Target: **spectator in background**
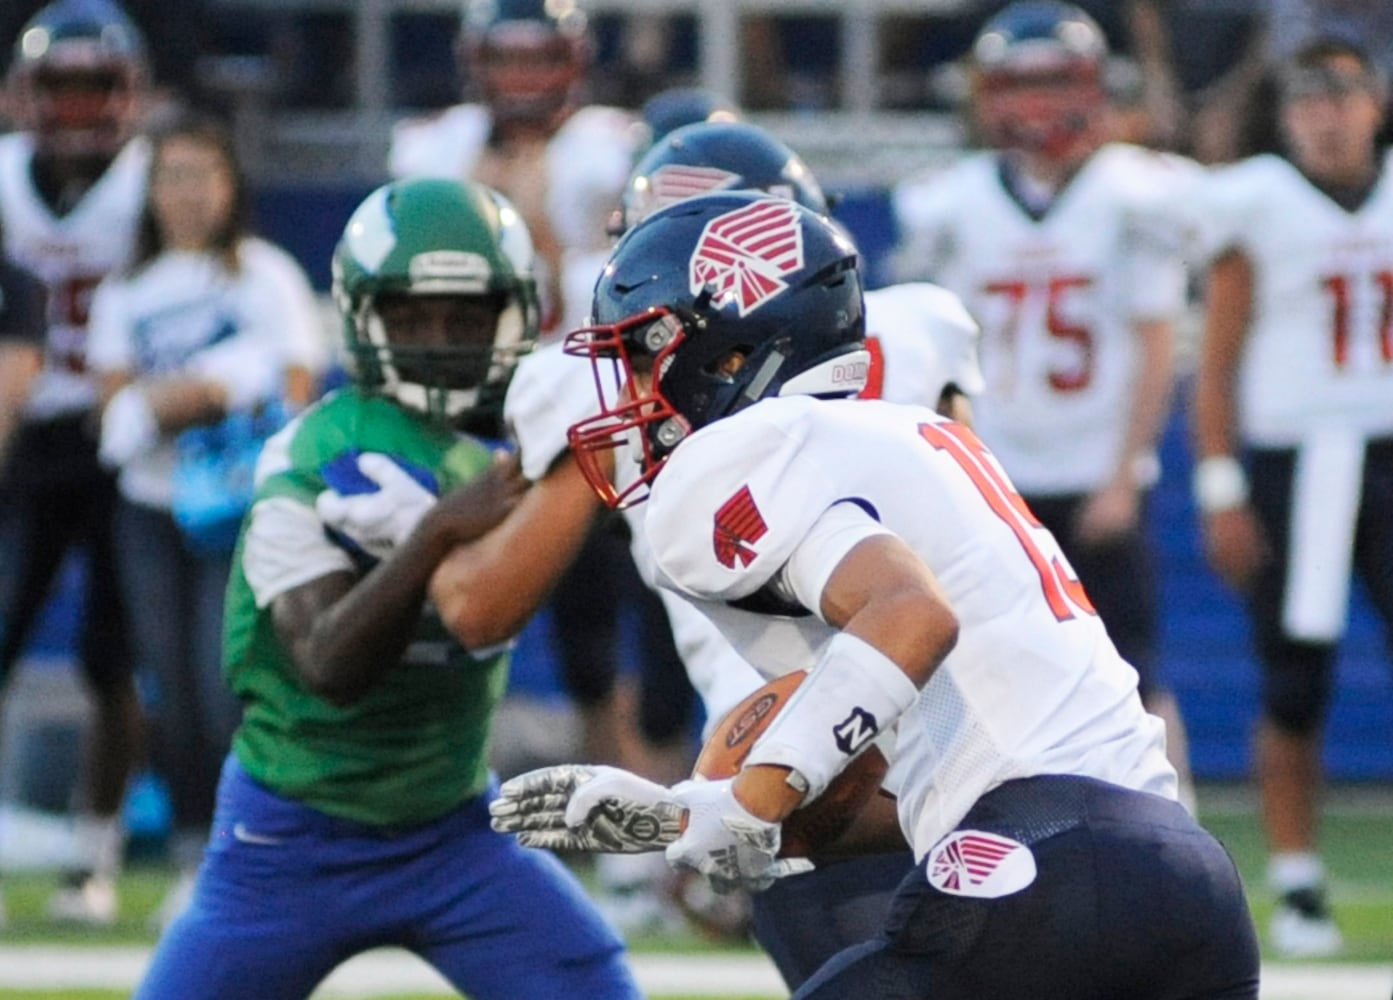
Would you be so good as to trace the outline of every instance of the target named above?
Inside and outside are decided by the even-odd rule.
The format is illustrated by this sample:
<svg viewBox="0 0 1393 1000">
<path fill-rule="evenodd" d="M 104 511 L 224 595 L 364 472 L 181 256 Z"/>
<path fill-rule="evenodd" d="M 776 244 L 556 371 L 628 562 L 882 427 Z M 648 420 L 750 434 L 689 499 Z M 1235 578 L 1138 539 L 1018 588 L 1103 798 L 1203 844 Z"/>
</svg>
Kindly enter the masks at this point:
<svg viewBox="0 0 1393 1000">
<path fill-rule="evenodd" d="M 0 219 L 5 257 L 35 273 L 46 285 L 48 321 L 43 368 L 30 384 L 2 477 L 15 522 L 14 549 L 5 553 L 13 586 L 0 613 L 6 628 L 0 650 L 0 682 L 22 654 L 66 556 L 75 549 L 85 552 L 87 571 L 78 652 L 84 681 L 97 708 L 76 807 L 80 869 L 69 873 L 49 909 L 55 917 L 107 924 L 117 915 L 114 878 L 123 840 L 120 810 L 141 737 L 141 720 L 110 526 L 116 497 L 114 478 L 98 463 L 95 418 L 98 389 L 87 368 L 86 345 L 89 299 L 97 282 L 129 261 L 144 190 L 148 150 L 145 140 L 134 136 L 145 93 L 144 44 L 120 8 L 103 0 L 58 0 L 35 15 L 19 35 L 9 76 L 10 102 L 24 131 L 0 137 Z"/>
<path fill-rule="evenodd" d="M 458 48 L 460 68 L 482 102 L 459 104 L 431 118 L 403 121 L 394 132 L 388 167 L 392 175 L 468 178 L 490 185 L 510 199 L 528 224 L 546 272 L 544 283 L 544 329 L 569 330 L 584 323 L 591 287 L 607 256 L 606 221 L 619 200 L 633 160 L 635 138 L 632 116 L 615 108 L 580 103 L 590 49 L 585 16 L 572 0 L 473 0 L 465 4 Z"/>
<path fill-rule="evenodd" d="M 1150 151 L 1106 143 L 1109 122 L 1102 75 L 1108 48 L 1099 27 L 1079 8 L 1050 0 L 1029 0 L 1008 7 L 982 29 L 974 49 L 976 114 L 984 137 L 998 149 L 972 157 L 924 183 L 906 181 L 893 195 L 905 239 L 904 253 L 931 278 L 961 297 L 981 326 L 985 389 L 975 407 L 977 427 L 1038 518 L 1058 540 L 1123 657 L 1138 670 L 1143 704 L 1166 721 L 1168 754 L 1181 777 L 1182 800 L 1193 810 L 1184 730 L 1177 703 L 1160 676 L 1158 584 L 1147 528 L 1147 499 L 1160 471 L 1155 448 L 1165 423 L 1173 380 L 1174 324 L 1184 308 L 1183 226 L 1162 214 L 1170 184 L 1160 184 Z"/>
<path fill-rule="evenodd" d="M 1388 322 L 1393 306 L 1393 194 L 1388 157 L 1375 144 L 1387 96 L 1387 81 L 1366 51 L 1344 40 L 1325 39 L 1299 49 L 1280 74 L 1286 156 L 1261 155 L 1220 171 L 1199 191 L 1203 242 L 1211 257 L 1207 318 L 1194 402 L 1198 460 L 1194 484 L 1210 566 L 1246 598 L 1264 681 L 1255 755 L 1270 853 L 1268 881 L 1280 900 L 1270 930 L 1271 945 L 1284 957 L 1328 955 L 1341 949 L 1341 936 L 1329 910 L 1318 836 L 1322 734 L 1333 689 L 1336 649 L 1346 627 L 1350 570 L 1360 575 L 1385 624 L 1393 630 L 1393 349 Z"/>
<path fill-rule="evenodd" d="M 211 121 L 191 117 L 167 127 L 153 142 L 150 182 L 134 262 L 99 286 L 93 301 L 88 362 L 103 381 L 101 458 L 120 474 L 117 537 L 121 580 L 130 610 L 137 661 L 158 683 L 154 708 L 155 766 L 170 788 L 174 825 L 173 853 L 183 884 L 170 899 L 169 917 L 190 887 L 212 815 L 217 776 L 238 720 L 239 706 L 221 679 L 222 610 L 232 560 L 231 540 L 201 539 L 184 531 L 174 515 L 181 461 L 197 460 L 179 433 L 280 401 L 306 406 L 327 352 L 313 291 L 300 267 L 285 251 L 248 233 L 248 197 L 228 131 Z M 228 449 L 256 447 L 257 440 L 225 441 Z"/>
</svg>

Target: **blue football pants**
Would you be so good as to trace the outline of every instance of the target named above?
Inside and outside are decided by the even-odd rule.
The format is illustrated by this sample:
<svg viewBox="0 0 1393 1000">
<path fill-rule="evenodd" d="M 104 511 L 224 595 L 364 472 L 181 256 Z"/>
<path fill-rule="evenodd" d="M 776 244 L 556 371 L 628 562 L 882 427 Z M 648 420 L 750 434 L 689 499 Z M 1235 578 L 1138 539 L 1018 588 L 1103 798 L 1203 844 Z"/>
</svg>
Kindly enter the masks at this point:
<svg viewBox="0 0 1393 1000">
<path fill-rule="evenodd" d="M 488 826 L 487 795 L 480 796 L 439 821 L 401 831 L 384 831 L 340 820 L 279 796 L 254 782 L 230 756 L 220 783 L 217 814 L 191 906 L 163 937 L 135 1000 L 303 1000 L 332 969 L 355 954 L 380 946 L 396 946 L 418 954 L 472 1000 L 552 1000 L 563 997 L 633 1000 L 642 996 L 626 965 L 623 942 L 600 917 L 571 873 L 549 853 L 520 847 L 512 837 L 496 834 Z"/>
</svg>

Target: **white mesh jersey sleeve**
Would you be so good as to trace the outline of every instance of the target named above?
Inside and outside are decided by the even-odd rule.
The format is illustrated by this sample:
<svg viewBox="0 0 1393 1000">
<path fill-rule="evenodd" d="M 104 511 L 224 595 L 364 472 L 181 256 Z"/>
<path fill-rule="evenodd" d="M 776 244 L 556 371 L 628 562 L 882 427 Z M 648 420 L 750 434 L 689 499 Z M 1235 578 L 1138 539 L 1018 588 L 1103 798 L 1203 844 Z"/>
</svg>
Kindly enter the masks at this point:
<svg viewBox="0 0 1393 1000">
<path fill-rule="evenodd" d="M 586 359 L 565 355 L 559 341 L 542 346 L 521 360 L 511 382 L 505 402 L 505 419 L 519 445 L 524 475 L 531 481 L 539 481 L 568 448 L 567 433 L 571 425 L 598 412 L 599 406 L 591 367 Z"/>
</svg>

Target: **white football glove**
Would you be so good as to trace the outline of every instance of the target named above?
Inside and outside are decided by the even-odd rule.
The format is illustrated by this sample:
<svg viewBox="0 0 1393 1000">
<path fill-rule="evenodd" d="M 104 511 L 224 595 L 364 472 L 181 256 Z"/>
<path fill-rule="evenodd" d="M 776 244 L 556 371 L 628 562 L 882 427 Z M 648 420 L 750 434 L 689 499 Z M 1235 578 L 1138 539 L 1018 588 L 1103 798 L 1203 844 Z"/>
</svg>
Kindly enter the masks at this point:
<svg viewBox="0 0 1393 1000">
<path fill-rule="evenodd" d="M 104 466 L 113 469 L 120 468 L 132 459 L 150 450 L 160 439 L 160 430 L 156 418 L 146 397 L 135 384 L 129 384 L 116 391 L 106 405 L 101 416 L 99 459 Z"/>
<path fill-rule="evenodd" d="M 515 834 L 524 846 L 548 849 L 610 853 L 641 853 L 661 850 L 678 839 L 684 810 L 674 802 L 671 790 L 619 768 L 568 764 L 537 769 L 504 782 L 499 797 L 490 804 L 491 824 L 495 831 Z"/>
<path fill-rule="evenodd" d="M 377 484 L 378 488 L 370 492 L 343 494 L 330 490 L 322 491 L 316 499 L 316 512 L 327 527 L 342 534 L 373 558 L 383 560 L 413 532 L 423 517 L 437 501 L 436 495 L 417 481 L 387 454 L 367 452 L 357 456 L 357 468 L 368 479 Z"/>
<path fill-rule="evenodd" d="M 760 819 L 744 808 L 734 796 L 732 778 L 717 781 L 689 780 L 674 787 L 670 793 L 687 812 L 687 825 L 684 833 L 666 848 L 666 858 L 672 867 L 692 869 L 705 877 L 716 892 L 725 893 L 740 889 L 756 892 L 769 888 L 777 878 L 813 870 L 814 864 L 806 858 L 778 859 L 781 842 L 780 825 Z"/>
</svg>

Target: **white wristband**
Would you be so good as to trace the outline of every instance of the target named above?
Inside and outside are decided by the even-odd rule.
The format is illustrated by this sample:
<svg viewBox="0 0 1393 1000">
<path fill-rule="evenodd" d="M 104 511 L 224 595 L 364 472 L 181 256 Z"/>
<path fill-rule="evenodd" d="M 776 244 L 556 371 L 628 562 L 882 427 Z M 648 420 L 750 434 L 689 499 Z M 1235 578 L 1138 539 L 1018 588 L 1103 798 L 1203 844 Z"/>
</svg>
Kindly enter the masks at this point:
<svg viewBox="0 0 1393 1000">
<path fill-rule="evenodd" d="M 1246 473 L 1237 459 L 1229 455 L 1213 455 L 1200 460 L 1195 467 L 1193 477 L 1193 487 L 1194 499 L 1200 511 L 1206 514 L 1217 513 L 1233 509 L 1246 504 L 1249 494 Z"/>
<path fill-rule="evenodd" d="M 858 637 L 842 632 L 832 639 L 821 659 L 787 704 L 753 746 L 744 765 L 776 765 L 790 768 L 807 781 L 807 802 L 817 798 L 848 762 L 871 745 L 918 698 L 918 688 L 895 662 Z"/>
</svg>

